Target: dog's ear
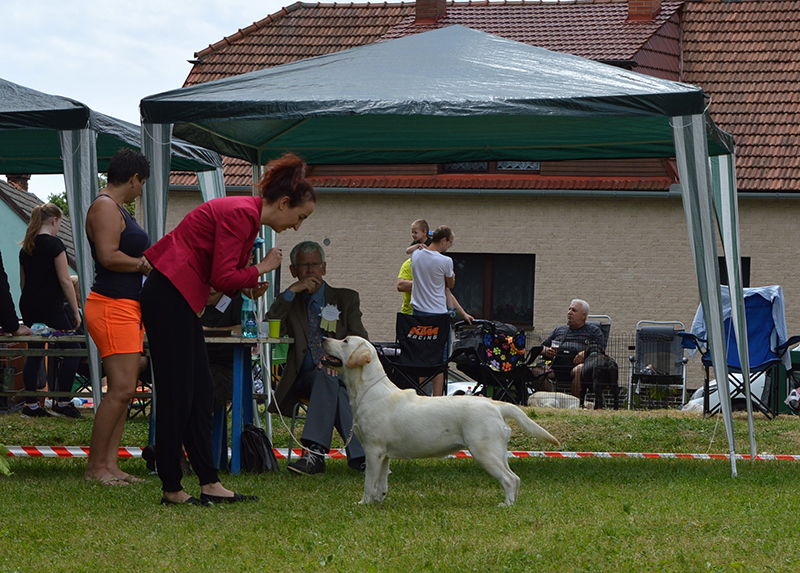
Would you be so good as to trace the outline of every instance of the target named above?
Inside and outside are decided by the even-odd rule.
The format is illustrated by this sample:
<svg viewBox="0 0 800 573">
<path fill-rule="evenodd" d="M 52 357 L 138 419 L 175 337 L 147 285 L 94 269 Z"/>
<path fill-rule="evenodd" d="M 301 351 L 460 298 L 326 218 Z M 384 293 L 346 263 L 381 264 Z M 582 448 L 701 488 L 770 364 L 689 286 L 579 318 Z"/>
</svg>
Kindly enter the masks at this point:
<svg viewBox="0 0 800 573">
<path fill-rule="evenodd" d="M 361 343 L 349 357 L 346 365 L 349 367 L 364 366 L 363 365 L 371 362 L 371 351 L 369 347 L 366 343 Z"/>
</svg>

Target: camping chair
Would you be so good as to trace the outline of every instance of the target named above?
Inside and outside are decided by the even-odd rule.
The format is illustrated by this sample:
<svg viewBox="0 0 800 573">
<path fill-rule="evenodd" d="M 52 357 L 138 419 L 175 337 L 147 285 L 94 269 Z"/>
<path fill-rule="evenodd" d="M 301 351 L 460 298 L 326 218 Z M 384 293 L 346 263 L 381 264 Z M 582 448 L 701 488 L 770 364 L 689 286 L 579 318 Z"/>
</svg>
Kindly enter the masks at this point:
<svg viewBox="0 0 800 573">
<path fill-rule="evenodd" d="M 485 392 L 491 391 L 492 398 L 506 401 L 521 405 L 527 405 L 529 387 L 537 391 L 549 372 L 544 372 L 537 376 L 532 373 L 529 363 L 541 353 L 542 346 L 534 347 L 526 353 L 526 333 L 510 325 L 491 321 L 475 320 L 471 326 L 462 321 L 454 324 L 455 342 L 451 360 L 457 364 L 457 368 L 478 382 Z"/>
<path fill-rule="evenodd" d="M 610 316 L 606 315 L 587 315 L 587 324 L 594 324 L 598 326 L 603 334 L 603 348 L 607 350 L 610 336 L 611 325 L 612 321 Z"/>
<path fill-rule="evenodd" d="M 636 331 L 635 354 L 629 357 L 631 369 L 628 387 L 628 410 L 635 406 L 635 396 L 640 404 L 645 400 L 645 393 L 650 396 L 649 404 L 652 408 L 658 405 L 669 406 L 669 397 L 675 389 L 681 389 L 681 405 L 685 404 L 687 399 L 686 380 L 686 366 L 687 360 L 684 355 L 683 340 L 679 333 L 685 330 L 684 323 L 677 321 L 658 321 L 642 320 L 637 323 Z M 653 391 L 646 391 L 650 387 Z"/>
<path fill-rule="evenodd" d="M 743 288 L 748 345 L 751 388 L 760 376 L 764 376 L 762 393 L 751 392 L 752 405 L 770 419 L 778 413 L 778 380 L 779 366 L 783 363 L 790 372 L 792 368 L 791 361 L 786 351 L 791 346 L 800 341 L 800 336 L 787 337 L 786 332 L 783 291 L 780 286 Z M 730 300 L 728 286 L 721 286 L 724 324 L 724 334 L 731 404 L 743 403 L 746 396 L 736 338 L 731 319 Z M 702 362 L 705 370 L 704 383 L 704 413 L 714 415 L 720 410 L 720 402 L 710 408 L 710 369 L 713 365 L 706 338 L 705 323 L 702 306 L 698 308 L 692 327 L 692 332 L 682 336 L 695 344 L 702 355 Z"/>
<path fill-rule="evenodd" d="M 575 366 L 574 360 L 579 351 L 566 348 L 559 348 L 556 355 L 552 360 L 549 367 L 552 371 L 552 379 L 551 384 L 554 390 L 560 392 L 571 393 L 572 389 L 573 379 L 572 371 Z M 610 354 L 608 350 L 608 342 L 610 338 L 610 333 L 612 321 L 609 315 L 588 315 L 586 323 L 598 325 L 603 335 L 602 346 Z"/>
<path fill-rule="evenodd" d="M 381 345 L 378 350 L 379 356 L 388 376 L 398 387 L 414 389 L 419 395 L 432 395 L 427 389 L 437 375 L 443 374 L 445 381 L 444 394 L 446 394 L 447 362 L 445 354 L 450 338 L 449 315 L 420 316 L 398 313 L 396 324 L 396 341 L 394 345 Z M 394 352 L 387 352 L 387 348 L 393 348 Z"/>
<path fill-rule="evenodd" d="M 309 400 L 305 398 L 301 398 L 293 405 L 290 426 L 290 439 L 287 451 L 287 464 L 291 462 L 294 443 L 301 444 L 300 439 L 296 439 L 294 430 L 297 423 L 299 420 L 306 421 L 307 416 Z"/>
</svg>

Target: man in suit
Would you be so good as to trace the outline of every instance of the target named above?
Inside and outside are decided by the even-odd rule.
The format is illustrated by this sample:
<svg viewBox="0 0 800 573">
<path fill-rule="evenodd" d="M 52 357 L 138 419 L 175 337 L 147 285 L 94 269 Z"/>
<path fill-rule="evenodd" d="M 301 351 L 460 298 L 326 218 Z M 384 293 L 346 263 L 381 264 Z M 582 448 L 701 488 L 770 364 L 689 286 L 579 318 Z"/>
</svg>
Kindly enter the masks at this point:
<svg viewBox="0 0 800 573">
<path fill-rule="evenodd" d="M 13 301 L 7 275 L 3 265 L 2 255 L 0 253 L 0 327 L 5 334 L 18 336 L 27 335 L 31 335 L 32 331 L 25 325 L 20 323 Z"/>
<path fill-rule="evenodd" d="M 306 476 L 325 472 L 324 454 L 329 453 L 334 426 L 348 444 L 346 449 L 349 467 L 363 471 L 365 455 L 359 440 L 352 431 L 353 421 L 347 391 L 337 372 L 322 365 L 321 337 L 326 336 L 339 339 L 352 335 L 369 338 L 363 325 L 358 292 L 348 289 L 331 287 L 323 279 L 326 273 L 325 252 L 317 242 L 305 241 L 295 246 L 290 255 L 292 276 L 298 280 L 277 296 L 267 315 L 267 319 L 281 319 L 281 334 L 286 334 L 294 339 L 270 410 L 289 416 L 295 403 L 301 398 L 309 399 L 307 416 L 301 440 L 305 449 L 302 457 L 288 466 L 289 470 Z"/>
</svg>

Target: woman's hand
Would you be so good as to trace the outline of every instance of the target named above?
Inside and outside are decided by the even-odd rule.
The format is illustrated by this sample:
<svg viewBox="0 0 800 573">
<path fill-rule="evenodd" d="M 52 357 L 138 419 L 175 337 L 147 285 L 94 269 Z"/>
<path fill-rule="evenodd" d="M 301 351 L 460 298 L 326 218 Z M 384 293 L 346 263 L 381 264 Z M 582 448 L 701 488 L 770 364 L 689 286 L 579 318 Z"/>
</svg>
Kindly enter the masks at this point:
<svg viewBox="0 0 800 573">
<path fill-rule="evenodd" d="M 282 259 L 282 253 L 280 249 L 276 248 L 271 248 L 266 255 L 256 266 L 260 275 L 276 269 L 281 265 Z"/>
<path fill-rule="evenodd" d="M 249 289 L 244 289 L 240 292 L 252 300 L 259 298 L 266 292 L 270 284 L 270 281 L 260 281 L 257 286 Z"/>
<path fill-rule="evenodd" d="M 148 277 L 152 270 L 152 266 L 145 256 L 139 258 L 136 268 L 139 272 Z"/>
<path fill-rule="evenodd" d="M 74 312 L 73 310 L 73 320 L 72 320 L 75 331 L 76 330 L 80 327 L 82 322 L 82 318 L 80 312 Z"/>
</svg>

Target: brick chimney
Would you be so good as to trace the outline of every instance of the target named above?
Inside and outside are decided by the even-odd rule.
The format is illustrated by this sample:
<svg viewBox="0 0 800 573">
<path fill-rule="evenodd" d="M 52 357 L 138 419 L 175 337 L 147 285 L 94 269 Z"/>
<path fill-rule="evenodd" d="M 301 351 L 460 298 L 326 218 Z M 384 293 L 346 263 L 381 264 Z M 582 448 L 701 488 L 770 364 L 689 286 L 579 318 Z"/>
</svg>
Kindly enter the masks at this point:
<svg viewBox="0 0 800 573">
<path fill-rule="evenodd" d="M 415 24 L 433 24 L 443 16 L 446 14 L 446 0 L 417 0 L 415 4 Z"/>
<path fill-rule="evenodd" d="M 660 11 L 660 0 L 628 0 L 628 21 L 648 21 L 653 19 Z"/>
<path fill-rule="evenodd" d="M 7 174 L 6 177 L 8 182 L 23 191 L 28 191 L 29 189 L 28 183 L 31 177 L 30 174 Z"/>
</svg>

